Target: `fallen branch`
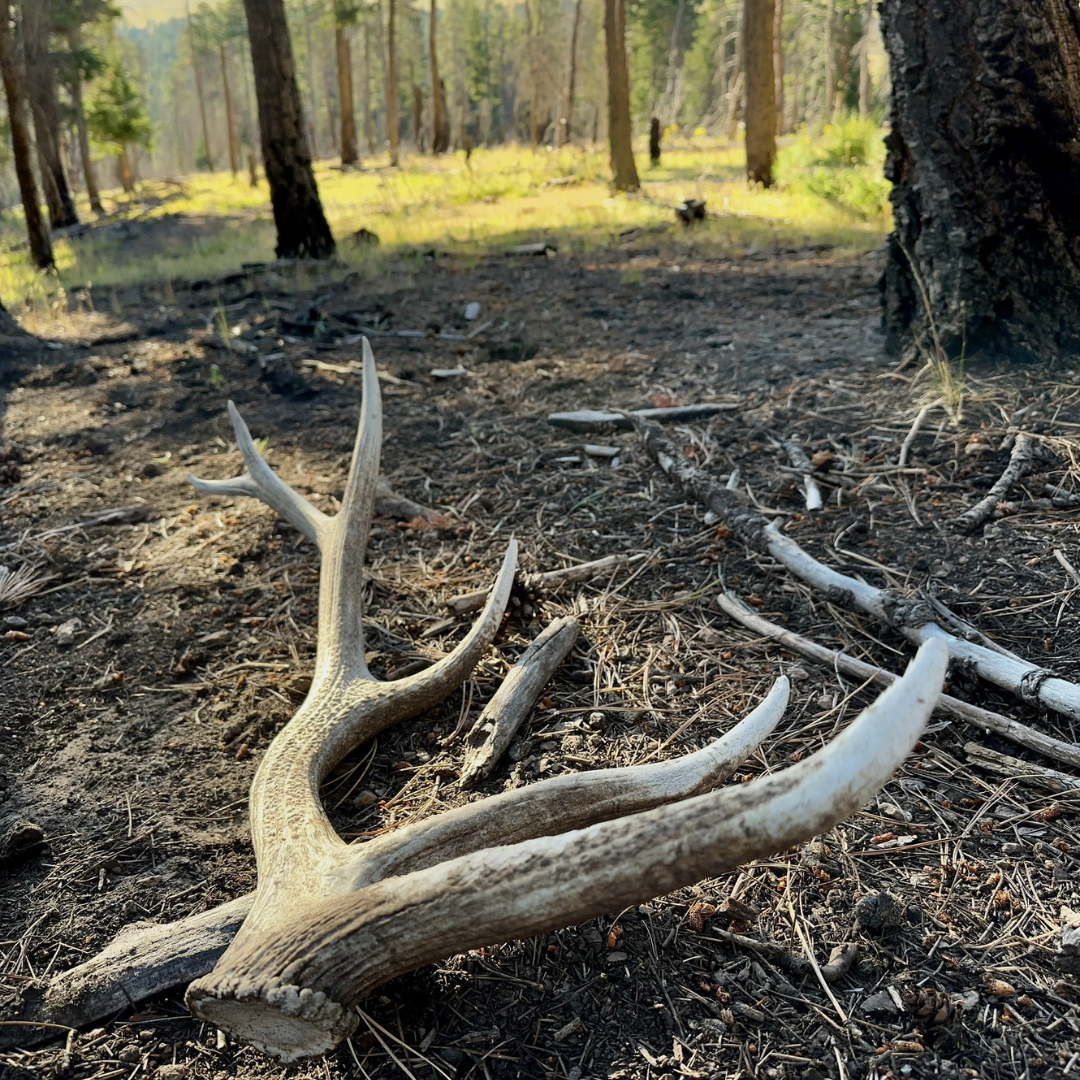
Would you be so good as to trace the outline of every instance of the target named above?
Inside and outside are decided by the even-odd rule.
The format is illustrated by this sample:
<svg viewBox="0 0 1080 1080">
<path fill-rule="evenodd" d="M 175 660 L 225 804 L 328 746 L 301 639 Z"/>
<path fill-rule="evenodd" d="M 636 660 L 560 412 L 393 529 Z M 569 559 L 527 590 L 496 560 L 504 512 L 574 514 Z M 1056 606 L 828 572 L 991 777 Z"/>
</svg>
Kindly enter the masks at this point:
<svg viewBox="0 0 1080 1080">
<path fill-rule="evenodd" d="M 1007 495 L 1013 484 L 1030 472 L 1037 460 L 1038 443 L 1025 433 L 1019 433 L 1016 437 L 1007 466 L 985 496 L 956 520 L 955 527 L 959 532 L 970 533 L 981 526 L 991 515 L 999 502 Z"/>
<path fill-rule="evenodd" d="M 575 619 L 568 616 L 556 620 L 535 638 L 510 671 L 483 710 L 465 739 L 467 750 L 460 776 L 463 784 L 473 783 L 488 776 L 529 714 L 542 689 L 577 640 L 581 624 Z"/>
<path fill-rule="evenodd" d="M 1080 778 L 1034 764 L 987 748 L 975 743 L 966 743 L 964 750 L 970 762 L 995 773 L 1015 779 L 1021 783 L 1039 787 L 1051 792 L 1080 791 Z"/>
<path fill-rule="evenodd" d="M 384 477 L 380 476 L 376 490 L 374 507 L 376 515 L 406 521 L 414 521 L 419 518 L 431 524 L 442 525 L 449 524 L 449 518 L 438 511 L 415 502 L 393 491 Z M 486 597 L 487 593 L 482 594 Z"/>
<path fill-rule="evenodd" d="M 889 685 L 898 678 L 895 674 L 821 645 L 781 627 L 754 613 L 729 591 L 715 597 L 717 605 L 734 620 L 756 633 L 777 641 L 797 653 L 850 677 L 883 686 Z M 998 713 L 991 712 L 943 693 L 938 700 L 937 709 L 984 731 L 988 731 L 1059 762 L 1080 768 L 1080 747 L 1051 737 Z"/>
<path fill-rule="evenodd" d="M 855 608 L 894 628 L 917 645 L 933 639 L 945 642 L 952 660 L 969 666 L 987 681 L 1019 696 L 1026 704 L 1046 707 L 1080 720 L 1080 686 L 1055 676 L 1048 670 L 954 636 L 934 621 L 932 609 L 924 601 L 911 599 L 894 590 L 881 589 L 838 572 L 816 560 L 798 544 L 780 532 L 778 524 L 772 524 L 736 492 L 721 486 L 706 472 L 693 464 L 657 426 L 636 420 L 647 453 L 684 494 L 704 505 L 707 512 L 726 525 L 733 536 L 751 549 L 771 556 L 791 573 L 822 593 L 825 599 L 841 607 Z"/>
<path fill-rule="evenodd" d="M 808 511 L 820 510 L 822 506 L 822 497 L 820 488 L 812 475 L 813 465 L 803 449 L 798 443 L 791 439 L 785 439 L 782 444 L 793 466 L 799 473 L 803 482 L 805 502 Z"/>
<path fill-rule="evenodd" d="M 931 410 L 939 405 L 941 401 L 936 401 L 922 407 L 915 418 L 909 431 L 902 443 L 897 463 L 898 467 L 906 467 L 911 447 L 927 416 Z"/>
<path fill-rule="evenodd" d="M 671 423 L 711 416 L 723 411 L 734 411 L 741 407 L 738 403 L 706 403 L 695 405 L 639 410 L 627 414 L 587 410 L 550 414 L 547 421 L 552 425 L 578 432 L 586 432 L 610 426 L 630 430 L 634 425 L 628 417 Z"/>
<path fill-rule="evenodd" d="M 831 984 L 838 981 L 846 975 L 851 968 L 858 955 L 859 947 L 857 942 L 849 942 L 833 948 L 826 964 L 820 967 L 820 972 L 822 977 L 826 982 Z"/>
<path fill-rule="evenodd" d="M 641 561 L 646 558 L 646 553 L 638 553 L 633 555 L 619 554 L 572 566 L 541 573 L 518 575 L 518 581 L 527 592 L 543 592 L 554 591 L 565 585 L 587 581 L 608 570 L 612 570 Z M 450 598 L 446 603 L 447 608 L 453 615 L 463 615 L 479 609 L 486 599 L 487 592 L 478 590 Z"/>
</svg>

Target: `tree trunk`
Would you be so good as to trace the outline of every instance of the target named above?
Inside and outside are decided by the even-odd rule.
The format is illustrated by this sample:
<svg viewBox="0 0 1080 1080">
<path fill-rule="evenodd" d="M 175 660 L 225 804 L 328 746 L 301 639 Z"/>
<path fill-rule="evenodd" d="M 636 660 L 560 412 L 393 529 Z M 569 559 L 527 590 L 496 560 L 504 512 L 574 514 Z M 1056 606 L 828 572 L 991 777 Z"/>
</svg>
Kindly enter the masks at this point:
<svg viewBox="0 0 1080 1080">
<path fill-rule="evenodd" d="M 396 0 L 388 0 L 386 78 L 386 113 L 391 166 L 397 166 L 399 162 L 399 133 L 396 43 Z"/>
<path fill-rule="evenodd" d="M 736 10 L 734 29 L 734 52 L 730 76 L 725 127 L 729 141 L 736 138 L 741 114 L 744 83 L 743 38 L 742 28 L 746 0 L 739 0 Z"/>
<path fill-rule="evenodd" d="M 748 182 L 761 184 L 766 188 L 772 185 L 772 170 L 776 152 L 776 111 L 774 67 L 774 0 L 743 0 L 743 51 L 746 79 L 745 137 Z"/>
<path fill-rule="evenodd" d="M 561 126 L 561 132 L 560 145 L 566 145 L 572 137 L 576 84 L 578 42 L 583 0 L 576 0 L 571 33 L 566 106 L 564 122 Z"/>
<path fill-rule="evenodd" d="M 831 120 L 835 106 L 835 57 L 834 38 L 835 16 L 835 0 L 828 0 L 826 8 L 823 49 L 825 69 L 824 76 L 824 97 L 823 116 L 826 121 Z"/>
<path fill-rule="evenodd" d="M 29 338 L 27 334 L 15 319 L 11 316 L 0 301 L 0 339 L 9 338 Z"/>
<path fill-rule="evenodd" d="M 341 164 L 345 166 L 355 165 L 358 160 L 352 74 L 352 58 L 350 41 L 345 26 L 335 25 L 335 34 L 340 122 Z"/>
<path fill-rule="evenodd" d="M 60 139 L 60 117 L 57 99 L 55 70 L 49 51 L 49 13 L 44 0 L 24 0 L 22 8 L 28 96 L 31 105 L 39 159 L 52 228 L 60 228 L 76 224 L 78 220 L 62 161 Z"/>
<path fill-rule="evenodd" d="M 867 0 L 863 16 L 863 31 L 860 45 L 859 113 L 861 118 L 865 119 L 869 117 L 871 88 L 869 64 L 869 44 L 874 0 Z"/>
<path fill-rule="evenodd" d="M 77 65 L 72 74 L 70 88 L 73 110 L 76 122 L 80 152 L 88 197 L 92 211 L 99 214 L 104 213 L 101 201 L 97 178 L 91 154 L 88 132 L 83 101 L 82 74 Z M 68 30 L 69 47 L 73 57 L 77 55 L 81 47 L 80 35 L 78 26 L 74 26 Z"/>
<path fill-rule="evenodd" d="M 608 82 L 609 143 L 614 187 L 620 191 L 638 191 L 640 186 L 633 155 L 629 81 L 625 37 L 625 0 L 604 0 L 605 12 L 605 36 Z"/>
<path fill-rule="evenodd" d="M 661 161 L 661 130 L 659 118 L 655 116 L 650 119 L 649 136 L 649 155 L 651 165 L 658 166 Z"/>
<path fill-rule="evenodd" d="M 224 93 L 229 156 L 231 173 L 234 177 L 238 174 L 240 167 L 240 159 L 231 86 L 228 70 L 228 63 L 225 47 L 222 42 L 219 46 L 219 53 Z"/>
<path fill-rule="evenodd" d="M 312 166 L 310 149 L 304 134 L 304 117 L 294 69 L 293 58 L 283 0 L 244 0 L 253 64 L 264 168 L 269 185 L 277 233 L 277 254 L 279 258 L 326 258 L 333 254 L 335 245 L 322 208 Z"/>
<path fill-rule="evenodd" d="M 942 7 L 923 0 L 885 0 L 880 13 L 892 72 L 891 127 L 885 173 L 891 181 L 895 231 L 889 238 L 883 286 L 886 334 L 889 345 L 910 357 L 936 347 L 948 357 L 979 352 L 1014 358 L 1047 358 L 1080 350 L 1080 34 L 1080 11 L 1068 0 L 1026 0 L 1008 5 L 989 0 L 958 0 Z"/>
<path fill-rule="evenodd" d="M 16 57 L 10 25 L 9 0 L 0 0 L 0 74 L 3 80 L 14 161 L 22 202 L 32 261 L 41 269 L 53 267 L 53 254 L 48 226 L 42 215 L 32 165 L 32 149 L 21 68 Z"/>
<path fill-rule="evenodd" d="M 440 154 L 449 150 L 450 140 L 449 119 L 446 102 L 445 88 L 440 78 L 437 55 L 437 0 L 431 0 L 429 22 L 429 65 L 432 88 L 432 154 Z"/>
<path fill-rule="evenodd" d="M 204 154 L 209 172 L 214 172 L 214 166 L 210 143 L 204 90 L 198 54 L 191 19 L 190 6 L 187 10 L 188 33 L 191 51 L 194 79 L 200 114 L 204 148 Z"/>
<path fill-rule="evenodd" d="M 376 143 L 371 101 L 371 39 L 370 24 L 365 16 L 364 27 L 364 78 L 362 90 L 362 106 L 364 113 L 364 120 L 365 136 L 370 154 L 374 155 L 376 148 Z"/>
<path fill-rule="evenodd" d="M 524 0 L 524 7 L 526 18 L 526 42 L 529 56 L 530 82 L 530 146 L 535 149 L 540 142 L 539 119 L 539 76 L 537 60 L 538 16 L 534 9 L 535 1 Z"/>
<path fill-rule="evenodd" d="M 134 189 L 134 178 L 129 153 L 126 145 L 121 145 L 119 152 L 116 156 L 117 174 L 119 182 L 123 191 L 130 195 Z"/>
<path fill-rule="evenodd" d="M 774 56 L 773 61 L 774 70 L 775 88 L 776 134 L 784 134 L 784 66 L 783 33 L 782 25 L 784 10 L 784 0 L 775 0 L 773 39 Z"/>
</svg>

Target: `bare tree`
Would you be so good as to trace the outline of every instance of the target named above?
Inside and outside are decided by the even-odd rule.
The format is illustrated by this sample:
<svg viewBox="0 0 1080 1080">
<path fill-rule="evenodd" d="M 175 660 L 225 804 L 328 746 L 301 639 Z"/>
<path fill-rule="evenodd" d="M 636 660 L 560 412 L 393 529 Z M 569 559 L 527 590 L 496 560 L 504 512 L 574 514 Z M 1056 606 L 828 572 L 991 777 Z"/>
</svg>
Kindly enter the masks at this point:
<svg viewBox="0 0 1080 1080">
<path fill-rule="evenodd" d="M 880 13 L 893 76 L 886 174 L 891 180 L 895 230 L 888 241 L 884 298 L 887 341 L 910 356 L 922 351 L 952 356 L 982 351 L 1013 357 L 1052 357 L 1080 352 L 1080 22 L 1080 9 L 1066 0 L 1021 0 L 1007 5 L 985 0 L 959 0 L 944 6 L 885 0 Z"/>
<path fill-rule="evenodd" d="M 51 268 L 54 264 L 49 227 L 41 213 L 37 188 L 32 165 L 32 146 L 27 115 L 27 106 L 21 68 L 14 46 L 9 0 L 0 0 L 0 73 L 4 86 L 15 168 L 27 229 L 31 258 L 38 267 L 44 269 Z"/>
<path fill-rule="evenodd" d="M 748 181 L 769 187 L 773 184 L 772 170 L 776 152 L 776 112 L 774 66 L 774 0 L 744 0 L 742 33 L 746 83 L 745 134 Z"/>
<path fill-rule="evenodd" d="M 342 0 L 336 0 L 334 7 L 334 25 L 340 123 L 340 157 L 342 166 L 354 166 L 359 159 L 357 143 L 352 68 L 352 51 L 349 31 L 356 24 L 358 12 L 356 5 Z"/>
<path fill-rule="evenodd" d="M 189 4 L 186 4 L 186 11 L 189 45 L 191 53 L 194 79 L 200 115 L 204 153 L 208 171 L 213 172 L 214 166 L 207 119 L 206 100 L 200 64 L 200 55 L 202 51 L 202 42 L 197 37 Z"/>
<path fill-rule="evenodd" d="M 254 73 L 264 169 L 269 184 L 277 234 L 277 254 L 279 258 L 301 257 L 326 258 L 333 254 L 335 245 L 322 208 L 312 166 L 311 154 L 304 130 L 304 116 L 296 79 L 291 45 L 283 0 L 244 0 Z"/>
<path fill-rule="evenodd" d="M 240 167 L 239 145 L 236 127 L 235 111 L 229 71 L 229 66 L 225 43 L 221 40 L 218 47 L 224 94 L 228 148 L 230 161 L 230 170 L 234 177 L 238 174 Z"/>
<path fill-rule="evenodd" d="M 869 51 L 870 35 L 872 24 L 874 0 L 866 0 L 862 23 L 862 34 L 859 49 L 859 112 L 861 118 L 869 118 L 871 82 L 870 78 Z"/>
<path fill-rule="evenodd" d="M 613 182 L 617 191 L 639 191 L 640 184 L 633 155 L 629 80 L 625 38 L 626 28 L 626 0 L 604 0 L 605 20 L 605 36 L 608 82 L 609 143 Z"/>
<path fill-rule="evenodd" d="M 432 86 L 432 154 L 446 153 L 450 145 L 450 126 L 444 85 L 440 77 L 437 53 L 437 0 L 431 0 L 429 20 L 429 68 Z"/>
<path fill-rule="evenodd" d="M 88 198 L 92 210 L 96 213 L 103 213 L 97 177 L 91 152 L 83 98 L 83 73 L 79 61 L 81 53 L 81 31 L 77 21 L 73 21 L 67 30 L 69 48 L 73 61 L 69 87 L 78 135 L 79 146 Z"/>
<path fill-rule="evenodd" d="M 576 89 L 578 43 L 582 10 L 583 0 L 576 0 L 574 10 L 570 40 L 568 66 L 568 77 L 565 112 L 560 128 L 559 145 L 566 145 L 572 137 Z"/>
<path fill-rule="evenodd" d="M 52 228 L 61 228 L 78 223 L 78 219 L 63 164 L 61 152 L 59 106 L 56 94 L 56 74 L 50 51 L 50 14 L 46 0 L 22 0 L 23 38 L 26 66 L 27 94 L 32 111 L 41 176 Z"/>
<path fill-rule="evenodd" d="M 386 107 L 386 116 L 391 166 L 397 166 L 399 162 L 399 115 L 397 59 L 396 50 L 396 0 L 387 0 L 388 7 L 386 53 L 386 85 L 385 89 Z"/>
</svg>

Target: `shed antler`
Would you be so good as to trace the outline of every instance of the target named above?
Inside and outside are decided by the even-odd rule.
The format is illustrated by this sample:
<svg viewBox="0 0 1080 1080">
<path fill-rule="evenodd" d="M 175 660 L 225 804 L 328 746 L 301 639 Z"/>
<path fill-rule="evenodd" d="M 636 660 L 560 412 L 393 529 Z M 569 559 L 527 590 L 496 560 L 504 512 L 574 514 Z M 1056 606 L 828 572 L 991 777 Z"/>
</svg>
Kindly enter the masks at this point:
<svg viewBox="0 0 1080 1080">
<path fill-rule="evenodd" d="M 840 736 L 808 760 L 751 784 L 712 791 L 774 728 L 787 702 L 787 680 L 780 679 L 762 704 L 721 739 L 692 755 L 656 764 L 561 777 L 484 799 L 356 846 L 349 846 L 333 831 L 319 799 L 320 783 L 336 763 L 361 741 L 440 700 L 462 681 L 496 633 L 510 591 L 517 550 L 512 542 L 481 618 L 452 654 L 422 673 L 388 684 L 372 679 L 363 661 L 361 573 L 376 487 L 381 430 L 380 394 L 371 350 L 365 339 L 361 422 L 341 512 L 331 519 L 316 510 L 269 471 L 235 409 L 229 407 L 248 472 L 236 481 L 193 481 L 200 490 L 252 495 L 268 503 L 318 543 L 322 558 L 317 655 L 311 690 L 295 716 L 273 741 L 257 771 L 249 798 L 259 886 L 247 920 L 213 971 L 191 984 L 185 998 L 194 1014 L 287 1061 L 326 1052 L 355 1030 L 357 1002 L 376 986 L 412 968 L 463 950 L 557 928 L 670 891 L 814 836 L 857 809 L 888 780 L 920 734 L 940 690 L 948 654 L 938 642 L 924 644 L 902 679 L 887 690 Z"/>
</svg>

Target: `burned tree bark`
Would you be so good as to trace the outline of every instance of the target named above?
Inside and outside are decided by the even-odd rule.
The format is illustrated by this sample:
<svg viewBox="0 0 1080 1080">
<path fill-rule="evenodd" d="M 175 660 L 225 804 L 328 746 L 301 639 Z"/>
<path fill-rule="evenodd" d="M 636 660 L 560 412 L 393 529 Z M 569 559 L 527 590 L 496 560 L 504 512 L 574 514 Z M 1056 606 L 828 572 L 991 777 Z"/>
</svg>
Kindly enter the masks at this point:
<svg viewBox="0 0 1080 1080">
<path fill-rule="evenodd" d="M 773 181 L 772 172 L 776 151 L 776 107 L 774 65 L 774 0 L 743 0 L 743 51 L 746 74 L 746 106 L 745 121 L 747 176 L 749 182 L 771 187 Z"/>
<path fill-rule="evenodd" d="M 304 118 L 296 78 L 283 0 L 245 0 L 245 5 L 254 74 L 264 166 L 271 193 L 277 236 L 276 252 L 279 258 L 326 258 L 333 254 L 335 245 L 322 208 L 312 166 L 311 153 L 304 132 Z"/>
<path fill-rule="evenodd" d="M 26 100 L 21 68 L 16 55 L 11 31 L 9 0 L 0 0 L 0 74 L 4 85 L 14 162 L 27 229 L 31 257 L 36 266 L 45 269 L 53 267 L 53 255 L 49 228 L 41 212 L 32 164 L 32 147 L 26 108 Z"/>
<path fill-rule="evenodd" d="M 1067 0 L 1028 0 L 1004 6 L 987 0 L 963 0 L 944 6 L 909 0 L 883 0 L 882 25 L 892 69 L 892 123 L 886 164 L 896 225 L 889 239 L 883 290 L 885 327 L 889 346 L 911 357 L 932 347 L 951 357 L 978 352 L 1018 359 L 1048 358 L 1080 348 L 1080 21 L 1080 11 Z"/>
</svg>

